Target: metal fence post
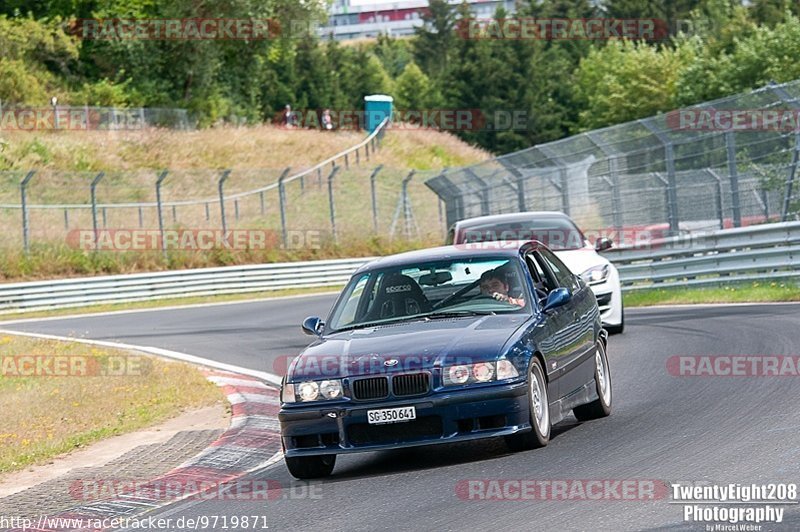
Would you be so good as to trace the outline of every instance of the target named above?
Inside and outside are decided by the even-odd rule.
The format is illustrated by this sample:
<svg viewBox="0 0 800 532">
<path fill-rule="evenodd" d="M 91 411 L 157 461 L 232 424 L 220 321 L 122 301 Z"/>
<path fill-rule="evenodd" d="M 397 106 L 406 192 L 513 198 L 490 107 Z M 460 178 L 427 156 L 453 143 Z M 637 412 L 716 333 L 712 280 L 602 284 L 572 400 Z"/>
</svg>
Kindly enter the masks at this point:
<svg viewBox="0 0 800 532">
<path fill-rule="evenodd" d="M 677 235 L 679 232 L 679 222 L 677 190 L 674 155 L 674 147 L 672 141 L 661 131 L 646 119 L 636 121 L 648 129 L 661 143 L 664 147 L 667 176 L 666 180 L 657 173 L 656 174 L 659 180 L 666 185 L 667 213 L 669 224 L 669 235 Z"/>
<path fill-rule="evenodd" d="M 206 221 L 210 221 L 210 207 L 208 202 L 207 201 L 204 205 L 205 209 L 205 219 Z"/>
<path fill-rule="evenodd" d="M 413 215 L 408 194 L 408 185 L 414 176 L 415 174 L 415 170 L 411 170 L 407 177 L 402 182 L 402 198 L 403 206 L 404 230 L 407 240 L 411 240 L 411 226 L 413 219 Z"/>
<path fill-rule="evenodd" d="M 608 182 L 611 188 L 612 218 L 614 226 L 617 231 L 621 232 L 624 224 L 623 217 L 621 194 L 620 194 L 618 161 L 616 157 L 612 157 L 609 161 L 610 180 Z"/>
<path fill-rule="evenodd" d="M 171 208 L 172 214 L 173 223 L 177 223 L 177 207 L 176 205 L 172 205 L 172 210 Z"/>
<path fill-rule="evenodd" d="M 667 191 L 668 209 L 669 235 L 675 235 L 679 234 L 679 217 L 678 212 L 677 189 L 674 160 L 674 149 L 672 143 L 666 139 L 665 144 L 667 175 Z"/>
<path fill-rule="evenodd" d="M 723 196 L 722 183 L 722 179 L 714 170 L 709 168 L 710 169 L 706 169 L 707 173 L 711 175 L 714 179 L 716 183 L 715 192 L 715 204 L 716 212 L 719 222 L 719 228 L 724 230 L 724 213 L 722 197 Z"/>
<path fill-rule="evenodd" d="M 523 212 L 527 210 L 527 203 L 524 185 L 525 178 L 521 172 L 511 164 L 500 158 L 498 160 L 508 172 L 512 174 L 515 179 L 514 181 L 517 194 L 517 205 L 518 211 Z"/>
<path fill-rule="evenodd" d="M 157 212 L 162 251 L 164 260 L 167 261 L 167 252 L 164 232 L 164 228 L 162 208 L 161 189 L 161 185 L 168 175 L 168 171 L 164 170 L 159 176 L 156 182 L 156 190 Z"/>
<path fill-rule="evenodd" d="M 93 246 L 94 250 L 97 250 L 98 244 L 98 228 L 97 211 L 96 188 L 104 176 L 104 172 L 100 172 L 94 178 L 90 185 L 91 206 L 92 212 L 93 238 Z"/>
<path fill-rule="evenodd" d="M 139 207 L 138 208 L 138 214 L 139 228 L 143 228 L 143 210 L 141 206 Z"/>
<path fill-rule="evenodd" d="M 795 130 L 795 144 L 792 156 L 792 161 L 789 170 L 789 175 L 786 182 L 783 203 L 781 211 L 781 221 L 788 221 L 794 182 L 796 175 L 798 165 L 800 162 L 800 131 Z M 800 108 L 800 104 L 797 98 L 788 93 L 784 87 L 770 82 L 769 86 L 772 92 L 784 103 L 796 110 Z"/>
<path fill-rule="evenodd" d="M 373 171 L 370 176 L 371 204 L 372 208 L 373 228 L 375 233 L 378 234 L 378 208 L 377 204 L 376 183 L 376 179 L 377 175 L 383 167 L 383 165 L 378 165 Z"/>
<path fill-rule="evenodd" d="M 278 180 L 279 202 L 280 215 L 282 235 L 282 239 L 284 248 L 288 247 L 288 238 L 286 224 L 286 219 L 285 206 L 286 202 L 284 181 L 285 179 L 285 175 L 281 175 Z"/>
<path fill-rule="evenodd" d="M 227 234 L 227 226 L 225 210 L 224 193 L 224 183 L 228 178 L 232 170 L 228 169 L 228 170 L 223 171 L 218 182 L 218 191 L 220 204 L 222 229 L 223 234 Z"/>
<path fill-rule="evenodd" d="M 489 188 L 486 182 L 482 179 L 470 168 L 465 168 L 464 171 L 478 186 L 480 191 L 481 210 L 481 214 L 485 216 L 491 214 L 489 192 Z"/>
<path fill-rule="evenodd" d="M 741 227 L 741 213 L 738 170 L 736 159 L 736 151 L 735 138 L 732 130 L 725 133 L 727 153 L 727 162 L 730 181 L 733 218 L 733 223 L 734 227 Z"/>
<path fill-rule="evenodd" d="M 665 205 L 667 212 L 666 211 L 667 218 L 671 220 L 670 192 L 669 187 L 670 189 L 669 180 L 663 177 L 659 172 L 653 172 L 653 176 L 660 181 L 661 184 L 664 185 L 664 190 L 665 198 L 664 196 Z M 672 226 L 670 222 L 670 229 Z"/>
<path fill-rule="evenodd" d="M 25 255 L 29 255 L 29 221 L 27 205 L 27 193 L 26 189 L 28 184 L 35 174 L 37 170 L 32 170 L 24 177 L 20 183 L 21 205 L 22 222 L 24 251 Z"/>
<path fill-rule="evenodd" d="M 789 211 L 791 207 L 791 199 L 793 191 L 793 185 L 795 178 L 798 165 L 800 162 L 800 132 L 795 132 L 795 145 L 792 157 L 792 161 L 789 170 L 789 175 L 786 183 L 785 192 L 781 214 L 781 221 L 788 221 Z"/>
<path fill-rule="evenodd" d="M 333 181 L 340 168 L 339 166 L 334 166 L 327 180 L 328 186 L 330 217 L 333 239 L 335 244 L 338 243 L 338 239 L 335 218 L 336 218 L 335 211 L 335 206 L 333 188 Z"/>
<path fill-rule="evenodd" d="M 565 214 L 570 215 L 569 188 L 567 170 L 563 166 L 559 168 L 560 180 L 560 190 L 562 202 L 562 209 Z"/>
<path fill-rule="evenodd" d="M 64 219 L 65 229 L 69 230 L 69 213 L 68 209 L 65 208 L 64 211 Z"/>
</svg>

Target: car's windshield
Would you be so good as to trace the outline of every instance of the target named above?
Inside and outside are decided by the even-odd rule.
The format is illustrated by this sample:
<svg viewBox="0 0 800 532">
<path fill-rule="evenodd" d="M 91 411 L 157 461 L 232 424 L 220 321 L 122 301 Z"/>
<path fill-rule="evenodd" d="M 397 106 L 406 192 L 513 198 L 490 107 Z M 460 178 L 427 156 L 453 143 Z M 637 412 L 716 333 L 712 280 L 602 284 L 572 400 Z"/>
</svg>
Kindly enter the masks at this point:
<svg viewBox="0 0 800 532">
<path fill-rule="evenodd" d="M 518 261 L 507 257 L 493 258 L 480 257 L 474 258 L 465 257 L 460 259 L 410 264 L 392 268 L 378 269 L 358 274 L 353 277 L 332 312 L 328 325 L 333 331 L 414 319 L 434 319 L 456 315 L 476 315 L 527 311 L 530 307 Z"/>
<path fill-rule="evenodd" d="M 585 237 L 570 219 L 563 217 L 546 216 L 530 219 L 505 222 L 489 222 L 485 224 L 468 226 L 460 232 L 457 244 L 498 241 L 538 240 L 553 250 L 568 250 L 579 249 L 585 246 Z"/>
</svg>

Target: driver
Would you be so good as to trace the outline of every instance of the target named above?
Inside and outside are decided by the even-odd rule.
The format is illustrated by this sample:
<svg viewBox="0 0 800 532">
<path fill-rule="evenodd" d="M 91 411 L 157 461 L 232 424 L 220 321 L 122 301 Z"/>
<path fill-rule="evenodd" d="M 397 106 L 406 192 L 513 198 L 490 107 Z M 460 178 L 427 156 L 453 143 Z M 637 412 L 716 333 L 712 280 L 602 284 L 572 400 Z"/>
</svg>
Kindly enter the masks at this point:
<svg viewBox="0 0 800 532">
<path fill-rule="evenodd" d="M 482 294 L 493 298 L 499 301 L 502 301 L 519 306 L 525 306 L 524 298 L 513 298 L 508 295 L 509 290 L 509 286 L 506 282 L 501 274 L 494 270 L 491 270 L 483 273 L 480 279 L 480 290 Z"/>
</svg>

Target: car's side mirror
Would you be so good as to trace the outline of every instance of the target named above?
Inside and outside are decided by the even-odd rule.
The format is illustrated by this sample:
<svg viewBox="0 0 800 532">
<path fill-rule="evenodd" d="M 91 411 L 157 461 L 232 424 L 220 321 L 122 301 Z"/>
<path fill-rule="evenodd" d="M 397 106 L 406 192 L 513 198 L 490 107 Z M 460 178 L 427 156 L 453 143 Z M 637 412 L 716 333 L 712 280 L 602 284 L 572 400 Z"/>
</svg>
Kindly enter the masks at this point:
<svg viewBox="0 0 800 532">
<path fill-rule="evenodd" d="M 599 237 L 595 243 L 595 251 L 600 252 L 613 248 L 613 241 L 605 237 Z"/>
<path fill-rule="evenodd" d="M 571 294 L 567 288 L 560 287 L 549 292 L 546 302 L 542 311 L 546 312 L 564 305 L 568 303 L 571 299 Z"/>
<path fill-rule="evenodd" d="M 311 316 L 306 318 L 303 322 L 301 328 L 305 334 L 310 335 L 320 336 L 324 323 L 320 318 L 315 316 Z"/>
</svg>

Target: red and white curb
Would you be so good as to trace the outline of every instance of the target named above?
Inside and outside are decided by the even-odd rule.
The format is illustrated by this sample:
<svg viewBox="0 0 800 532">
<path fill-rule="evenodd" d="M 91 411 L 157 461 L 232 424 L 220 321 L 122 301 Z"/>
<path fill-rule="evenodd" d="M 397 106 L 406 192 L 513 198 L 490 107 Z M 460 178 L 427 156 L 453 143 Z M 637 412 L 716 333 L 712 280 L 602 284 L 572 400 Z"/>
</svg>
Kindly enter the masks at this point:
<svg viewBox="0 0 800 532">
<path fill-rule="evenodd" d="M 251 472 L 264 468 L 282 459 L 279 425 L 276 417 L 280 407 L 278 390 L 258 379 L 246 375 L 218 370 L 203 370 L 208 379 L 221 387 L 232 407 L 232 416 L 229 428 L 204 450 L 174 469 L 144 484 L 138 483 L 134 492 L 118 494 L 112 498 L 87 503 L 57 514 L 44 517 L 25 531 L 52 532 L 103 530 L 102 528 L 63 526 L 52 527 L 51 523 L 81 522 L 86 523 L 107 522 L 111 519 L 137 517 L 146 512 L 196 496 L 202 497 L 204 487 L 213 486 L 216 494 L 221 485 L 230 484 Z M 163 485 L 182 485 L 181 497 L 165 499 Z"/>
</svg>

